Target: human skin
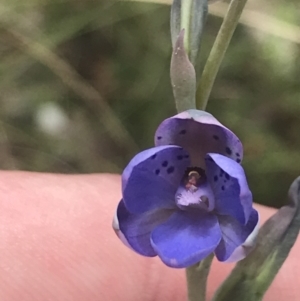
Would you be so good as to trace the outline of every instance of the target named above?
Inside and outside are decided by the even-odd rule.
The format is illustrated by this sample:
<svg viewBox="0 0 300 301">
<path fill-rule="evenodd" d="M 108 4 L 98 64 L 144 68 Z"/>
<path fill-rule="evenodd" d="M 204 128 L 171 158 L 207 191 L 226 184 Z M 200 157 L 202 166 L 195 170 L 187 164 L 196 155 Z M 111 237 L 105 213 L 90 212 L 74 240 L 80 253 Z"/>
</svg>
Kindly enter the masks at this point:
<svg viewBox="0 0 300 301">
<path fill-rule="evenodd" d="M 20 172 L 0 172 L 0 301 L 7 301 L 137 301 L 186 300 L 185 273 L 183 269 L 172 269 L 167 267 L 157 258 L 145 258 L 131 251 L 118 240 L 111 227 L 112 218 L 121 195 L 120 177 L 116 175 L 60 175 Z M 265 297 L 264 301 L 298 300 L 300 296 L 299 282 L 300 276 L 300 242 L 299 238 Z M 208 297 L 212 296 L 213 292 L 229 272 L 233 265 L 214 261 L 208 283 Z M 256 205 L 263 221 L 273 214 L 276 210 Z"/>
</svg>

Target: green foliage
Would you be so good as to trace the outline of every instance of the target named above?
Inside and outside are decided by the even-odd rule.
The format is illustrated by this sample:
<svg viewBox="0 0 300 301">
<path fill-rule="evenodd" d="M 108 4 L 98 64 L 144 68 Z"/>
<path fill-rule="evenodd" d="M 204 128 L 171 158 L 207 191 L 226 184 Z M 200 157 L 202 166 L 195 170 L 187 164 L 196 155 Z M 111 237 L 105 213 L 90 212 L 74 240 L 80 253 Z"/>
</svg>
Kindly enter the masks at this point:
<svg viewBox="0 0 300 301">
<path fill-rule="evenodd" d="M 254 249 L 245 259 L 238 262 L 227 279 L 223 283 L 219 288 L 214 296 L 213 301 L 222 301 L 226 300 L 235 301 L 243 300 L 248 301 L 260 301 L 273 281 L 282 265 L 285 261 L 299 234 L 300 222 L 300 176 L 292 184 L 289 190 L 289 200 L 288 204 L 280 208 L 273 216 L 268 219 L 260 229 L 257 238 L 257 243 Z"/>
<path fill-rule="evenodd" d="M 153 146 L 153 134 L 158 124 L 175 110 L 169 75 L 171 51 L 171 40 L 169 30 L 170 7 L 156 4 L 103 1 L 32 0 L 23 2 L 5 0 L 0 5 L 0 89 L 0 121 L 0 169 L 16 169 L 40 171 L 76 173 L 107 172 L 120 172 L 137 150 Z M 245 158 L 244 165 L 256 201 L 273 206 L 282 206 L 287 186 L 300 171 L 300 84 L 300 51 L 299 44 L 240 25 L 234 36 L 216 81 L 207 110 L 239 135 L 245 146 Z M 196 66 L 200 72 L 221 23 L 221 18 L 209 15 L 201 49 L 201 59 Z M 276 8 L 268 12 L 279 18 L 298 26 L 298 13 L 294 1 L 276 1 Z M 262 10 L 266 4 L 260 1 Z"/>
</svg>

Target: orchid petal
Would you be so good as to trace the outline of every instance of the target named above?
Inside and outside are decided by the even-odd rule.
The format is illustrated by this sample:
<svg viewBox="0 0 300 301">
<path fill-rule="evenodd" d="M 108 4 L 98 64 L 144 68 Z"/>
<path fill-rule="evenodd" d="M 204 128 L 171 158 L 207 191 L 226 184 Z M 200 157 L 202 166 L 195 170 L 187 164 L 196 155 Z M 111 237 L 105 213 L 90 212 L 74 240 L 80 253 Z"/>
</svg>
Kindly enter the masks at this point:
<svg viewBox="0 0 300 301">
<path fill-rule="evenodd" d="M 221 124 L 210 114 L 206 112 L 198 110 L 188 110 L 163 121 L 158 128 L 155 134 L 155 146 L 170 145 L 179 145 L 188 151 L 191 157 L 192 166 L 197 166 L 203 168 L 205 167 L 204 158 L 207 153 L 218 153 L 228 157 L 240 163 L 243 156 L 243 148 L 241 143 L 235 134 Z"/>
<path fill-rule="evenodd" d="M 230 215 L 238 220 L 241 224 L 246 224 L 252 211 L 252 194 L 249 189 L 244 171 L 241 165 L 233 160 L 218 154 L 207 154 L 206 159 L 206 174 L 215 196 L 215 209 L 218 214 L 226 215 Z"/>
<path fill-rule="evenodd" d="M 122 175 L 122 179 L 123 199 L 127 209 L 132 213 L 140 213 L 161 208 L 173 208 L 175 205 L 175 194 L 184 174 L 185 170 L 189 166 L 190 162 L 187 152 L 180 147 L 176 146 L 164 146 L 160 147 L 156 147 L 143 151 L 134 157 L 125 169 Z"/>
<path fill-rule="evenodd" d="M 124 244 L 132 249 L 138 253 L 145 256 L 152 257 L 157 255 L 152 246 L 150 240 L 150 235 L 154 228 L 158 225 L 165 221 L 174 211 L 170 210 L 161 210 L 149 211 L 145 213 L 141 214 L 132 214 L 127 210 L 123 201 L 121 200 L 118 207 L 116 216 L 117 218 L 114 222 L 114 227 L 117 234 Z"/>
<path fill-rule="evenodd" d="M 216 256 L 219 261 L 234 262 L 238 261 L 245 258 L 253 248 L 255 244 L 256 237 L 258 233 L 259 218 L 258 213 L 255 209 L 252 209 L 249 219 L 246 225 L 241 225 L 237 220 L 230 216 L 219 216 L 218 218 L 220 226 L 222 233 L 222 239 L 219 244 L 215 251 Z"/>
<path fill-rule="evenodd" d="M 170 267 L 181 268 L 190 266 L 200 261 L 212 253 L 219 243 L 221 238 L 221 233 L 217 218 L 215 215 L 199 210 L 192 210 L 188 211 L 177 211 L 164 223 L 156 227 L 153 231 L 151 237 L 151 242 L 154 249 L 163 262 Z"/>
</svg>

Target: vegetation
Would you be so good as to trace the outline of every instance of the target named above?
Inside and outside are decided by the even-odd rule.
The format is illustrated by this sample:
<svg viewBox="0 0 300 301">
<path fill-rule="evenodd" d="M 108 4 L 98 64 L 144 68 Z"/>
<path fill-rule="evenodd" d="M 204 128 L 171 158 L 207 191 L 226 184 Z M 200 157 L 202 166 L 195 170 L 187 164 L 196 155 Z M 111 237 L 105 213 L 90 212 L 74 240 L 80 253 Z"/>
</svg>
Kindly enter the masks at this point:
<svg viewBox="0 0 300 301">
<path fill-rule="evenodd" d="M 162 120 L 175 112 L 169 74 L 171 47 L 169 28 L 170 6 L 156 3 L 113 1 L 29 0 L 25 1 L 3 0 L 0 6 L 0 109 L 0 168 L 63 173 L 120 172 L 137 151 L 152 146 L 154 131 Z M 245 150 L 244 166 L 256 201 L 271 206 L 279 206 L 284 203 L 287 189 L 300 170 L 300 6 L 297 0 L 249 0 L 244 16 L 234 36 L 216 81 L 207 109 L 237 134 L 243 142 Z M 219 15 L 225 13 L 226 3 L 217 3 L 212 5 L 197 67 L 200 73 L 222 20 Z"/>
</svg>

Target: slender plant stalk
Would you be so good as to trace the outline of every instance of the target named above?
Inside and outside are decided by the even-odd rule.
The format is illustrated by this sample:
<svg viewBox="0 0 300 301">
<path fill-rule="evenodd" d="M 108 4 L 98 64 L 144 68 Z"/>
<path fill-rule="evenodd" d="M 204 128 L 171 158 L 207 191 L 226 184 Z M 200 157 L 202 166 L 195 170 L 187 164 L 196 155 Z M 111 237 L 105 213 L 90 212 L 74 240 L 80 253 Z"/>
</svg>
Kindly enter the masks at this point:
<svg viewBox="0 0 300 301">
<path fill-rule="evenodd" d="M 238 22 L 247 0 L 232 0 L 229 6 L 228 10 L 207 61 L 199 84 L 196 97 L 197 105 L 199 109 L 205 110 L 211 90 L 220 66 Z M 188 293 L 188 301 L 205 301 L 206 297 L 206 292 L 207 278 L 213 258 L 212 254 L 199 263 L 186 269 L 186 273 Z"/>
<path fill-rule="evenodd" d="M 206 297 L 206 291 L 207 279 L 211 264 L 214 256 L 212 254 L 200 262 L 186 269 L 186 274 L 188 293 L 188 301 L 205 301 Z"/>
<path fill-rule="evenodd" d="M 247 0 L 231 0 L 229 7 L 222 24 L 205 66 L 197 90 L 196 99 L 197 103 L 197 107 L 200 109 L 205 110 L 213 85 L 221 63 L 223 59 L 230 42 L 233 34 L 236 28 L 243 10 L 246 4 Z"/>
<path fill-rule="evenodd" d="M 193 0 L 183 0 L 181 4 L 181 29 L 185 29 L 184 44 L 184 45 L 186 52 L 188 55 L 189 57 L 190 51 L 189 43 L 190 37 L 190 24 L 192 12 L 192 4 Z"/>
</svg>

